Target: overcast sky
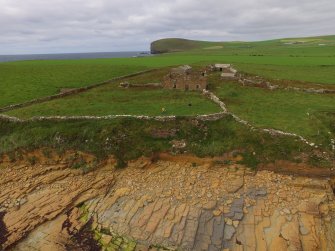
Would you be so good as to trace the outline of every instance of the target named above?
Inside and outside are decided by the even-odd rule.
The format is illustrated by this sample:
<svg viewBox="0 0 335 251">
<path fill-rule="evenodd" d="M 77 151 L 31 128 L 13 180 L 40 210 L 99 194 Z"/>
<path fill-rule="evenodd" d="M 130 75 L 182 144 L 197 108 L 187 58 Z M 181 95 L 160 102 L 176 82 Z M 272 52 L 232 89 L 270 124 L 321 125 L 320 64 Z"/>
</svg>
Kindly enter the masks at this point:
<svg viewBox="0 0 335 251">
<path fill-rule="evenodd" d="M 0 54 L 58 53 L 65 52 L 96 52 L 115 51 L 148 50 L 151 41 L 162 38 L 175 37 L 216 41 L 245 40 L 258 40 L 287 37 L 331 34 L 335 34 L 335 0 L 0 0 Z"/>
</svg>

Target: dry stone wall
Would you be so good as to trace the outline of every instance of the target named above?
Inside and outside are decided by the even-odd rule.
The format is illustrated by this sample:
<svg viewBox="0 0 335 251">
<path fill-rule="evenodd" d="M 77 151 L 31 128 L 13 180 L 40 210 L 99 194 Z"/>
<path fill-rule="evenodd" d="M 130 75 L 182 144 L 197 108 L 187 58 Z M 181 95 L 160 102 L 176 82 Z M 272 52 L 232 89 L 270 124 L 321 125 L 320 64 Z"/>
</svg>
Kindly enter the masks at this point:
<svg viewBox="0 0 335 251">
<path fill-rule="evenodd" d="M 186 116 L 185 117 L 206 121 L 220 119 L 226 115 L 230 115 L 238 122 L 247 126 L 252 130 L 260 130 L 264 132 L 269 133 L 272 135 L 278 135 L 295 137 L 307 144 L 313 147 L 318 147 L 315 143 L 311 142 L 299 135 L 274 129 L 257 129 L 247 121 L 242 119 L 233 113 L 229 112 L 224 102 L 223 102 L 213 93 L 203 88 L 203 95 L 207 97 L 215 103 L 219 105 L 223 112 L 208 115 Z M 142 120 L 147 120 L 168 121 L 175 120 L 178 116 L 157 116 L 135 115 L 118 115 L 96 116 L 46 116 L 35 117 L 25 120 L 0 114 L 0 120 L 15 122 L 34 121 L 42 121 L 77 120 L 104 120 L 122 118 L 132 118 Z M 158 69 L 151 69 L 124 76 L 118 77 L 111 80 L 85 87 L 72 90 L 65 93 L 50 96 L 29 101 L 24 103 L 12 105 L 7 107 L 1 108 L 0 112 L 4 112 L 18 108 L 20 108 L 54 99 L 61 98 L 65 96 L 72 95 L 92 89 L 109 83 L 114 80 L 118 80 L 139 75 L 157 70 Z M 279 85 L 274 85 L 269 82 L 257 81 L 243 77 L 244 74 L 238 73 L 239 82 L 244 85 L 255 85 L 267 88 L 273 90 L 279 88 Z M 287 89 L 300 90 L 308 92 L 323 93 L 330 93 L 333 91 L 331 90 L 302 89 L 290 87 L 286 88 Z"/>
<path fill-rule="evenodd" d="M 247 126 L 252 130 L 260 130 L 264 132 L 269 133 L 272 135 L 277 135 L 295 137 L 307 144 L 313 147 L 319 147 L 314 143 L 309 141 L 303 137 L 299 135 L 292 133 L 284 132 L 279 130 L 273 129 L 258 129 L 253 126 L 247 121 L 242 119 L 233 113 L 229 112 L 224 102 L 223 102 L 213 93 L 209 91 L 204 89 L 203 94 L 215 103 L 219 105 L 222 110 L 222 113 L 217 113 L 205 115 L 189 116 L 180 116 L 178 117 L 192 118 L 197 120 L 206 121 L 212 121 L 220 119 L 227 115 L 231 115 L 236 121 Z M 46 117 L 42 116 L 38 117 L 34 117 L 25 120 L 0 114 L 0 120 L 2 120 L 19 123 L 33 121 L 60 121 L 83 120 L 105 120 L 123 118 L 130 118 L 142 120 L 146 120 L 167 121 L 175 120 L 178 116 L 157 116 L 135 115 L 118 115 L 96 116 L 50 116 Z"/>
<path fill-rule="evenodd" d="M 146 120 L 167 121 L 171 121 L 177 118 L 190 118 L 203 121 L 211 121 L 220 119 L 226 116 L 226 113 L 222 112 L 218 113 L 204 115 L 190 116 L 157 116 L 135 115 L 118 115 L 96 116 L 61 116 L 35 117 L 28 119 L 21 119 L 14 117 L 9 116 L 0 114 L 0 120 L 19 123 L 27 122 L 32 121 L 60 121 L 83 120 L 106 120 L 122 118 L 131 118 L 141 120 Z"/>
<path fill-rule="evenodd" d="M 239 73 L 238 76 L 238 82 L 244 86 L 250 86 L 263 88 L 271 90 L 281 89 L 293 91 L 297 91 L 309 93 L 322 94 L 335 94 L 335 90 L 331 89 L 327 89 L 323 88 L 319 89 L 315 88 L 303 88 L 291 86 L 285 87 L 275 84 L 258 76 L 254 77 L 251 77 L 241 73 Z"/>
<path fill-rule="evenodd" d="M 209 91 L 205 90 L 203 90 L 204 95 L 208 96 L 212 101 L 216 103 L 222 108 L 223 112 L 230 115 L 238 122 L 243 124 L 247 126 L 252 130 L 260 130 L 264 132 L 269 133 L 272 135 L 278 135 L 295 137 L 302 141 L 303 142 L 313 147 L 317 147 L 315 143 L 309 141 L 303 137 L 299 135 L 292 133 L 290 133 L 274 129 L 258 129 L 253 126 L 247 121 L 242 119 L 236 115 L 228 111 L 225 104 L 213 93 Z"/>
</svg>

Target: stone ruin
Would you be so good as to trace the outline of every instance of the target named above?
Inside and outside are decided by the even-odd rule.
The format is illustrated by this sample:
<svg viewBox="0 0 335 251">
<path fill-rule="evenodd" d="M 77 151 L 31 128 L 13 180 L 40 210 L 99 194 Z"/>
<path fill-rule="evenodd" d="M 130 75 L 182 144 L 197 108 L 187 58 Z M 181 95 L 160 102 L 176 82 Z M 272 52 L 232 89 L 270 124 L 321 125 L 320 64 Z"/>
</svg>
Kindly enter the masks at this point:
<svg viewBox="0 0 335 251">
<path fill-rule="evenodd" d="M 176 68 L 171 69 L 170 73 L 165 76 L 163 80 L 163 88 L 168 89 L 191 90 L 197 90 L 201 91 L 205 89 L 207 89 L 208 84 L 206 70 L 196 70 L 192 69 L 192 67 L 188 65 L 184 65 Z"/>
<path fill-rule="evenodd" d="M 123 82 L 122 81 L 119 85 L 119 87 L 127 89 L 128 88 L 161 88 L 161 83 L 152 83 L 140 84 L 136 84 L 130 83 L 127 81 Z"/>
<path fill-rule="evenodd" d="M 172 68 L 168 74 L 163 77 L 162 83 L 133 84 L 128 82 L 123 82 L 119 84 L 120 87 L 125 88 L 143 87 L 158 88 L 170 89 L 185 90 L 195 90 L 202 91 L 208 89 L 208 73 L 217 71 L 222 72 L 221 75 L 222 78 L 235 78 L 237 74 L 237 70 L 232 67 L 231 64 L 213 64 L 201 69 L 195 69 L 188 65 L 184 65 L 174 68 Z"/>
</svg>

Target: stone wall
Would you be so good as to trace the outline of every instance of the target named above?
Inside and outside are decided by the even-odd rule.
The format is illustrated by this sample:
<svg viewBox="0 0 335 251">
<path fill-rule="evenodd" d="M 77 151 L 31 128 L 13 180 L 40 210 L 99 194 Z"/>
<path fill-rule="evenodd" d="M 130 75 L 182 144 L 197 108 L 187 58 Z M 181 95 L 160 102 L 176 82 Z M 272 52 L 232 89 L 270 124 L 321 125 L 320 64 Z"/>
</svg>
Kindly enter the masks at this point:
<svg viewBox="0 0 335 251">
<path fill-rule="evenodd" d="M 117 115 L 95 116 L 50 116 L 46 117 L 42 116 L 37 117 L 33 117 L 29 119 L 21 119 L 14 117 L 9 116 L 0 114 L 0 120 L 5 121 L 21 123 L 23 122 L 42 121 L 62 121 L 85 120 L 107 120 L 123 118 L 131 118 L 141 120 L 147 120 L 166 121 L 170 121 L 175 120 L 178 118 L 185 118 L 185 119 L 189 118 L 204 121 L 212 121 L 220 119 L 228 115 L 222 112 L 221 113 L 217 113 L 205 115 L 189 116 L 157 116 L 135 115 Z"/>
<path fill-rule="evenodd" d="M 219 105 L 223 112 L 213 114 L 193 116 L 179 116 L 181 118 L 191 118 L 204 121 L 211 121 L 220 119 L 227 115 L 231 115 L 236 121 L 247 126 L 252 130 L 259 130 L 274 135 L 278 135 L 294 137 L 311 146 L 316 148 L 318 147 L 315 143 L 311 142 L 299 135 L 270 128 L 271 129 L 258 129 L 253 126 L 247 121 L 242 119 L 233 113 L 229 112 L 224 102 L 223 102 L 213 93 L 207 90 L 206 91 L 207 83 L 207 78 L 203 76 L 199 78 L 199 76 L 186 74 L 181 76 L 180 80 L 185 79 L 193 83 L 192 88 L 199 89 L 196 85 L 200 85 L 200 90 L 202 90 L 204 95 L 215 103 Z M 25 120 L 0 114 L 0 120 L 14 122 L 45 121 L 55 121 L 78 120 L 103 120 L 123 118 L 132 118 L 142 120 L 171 121 L 175 120 L 178 116 L 157 116 L 135 115 L 117 115 L 95 116 L 50 116 L 46 117 L 42 116 Z M 139 75 L 157 70 L 156 68 L 151 70 L 147 70 L 124 76 L 119 77 L 100 83 L 86 87 L 75 89 L 73 91 L 33 100 L 23 103 L 14 105 L 0 109 L 0 112 L 8 111 L 17 108 L 28 106 L 32 104 L 39 103 L 58 98 L 83 92 L 109 83 L 114 80 L 122 79 Z M 279 87 L 268 82 L 256 82 L 253 80 L 243 78 L 243 74 L 238 74 L 240 84 L 259 85 L 265 86 L 270 89 L 276 89 Z M 173 88 L 171 75 L 168 75 L 164 80 L 163 87 L 166 88 Z M 183 82 L 182 88 L 185 88 L 186 81 Z M 197 78 L 199 82 L 192 82 L 193 77 L 195 81 Z M 204 86 L 206 82 L 206 86 L 204 89 Z M 179 87 L 175 89 L 182 89 Z M 154 86 L 157 86 L 156 82 Z"/>
<path fill-rule="evenodd" d="M 201 73 L 195 72 L 191 72 L 193 73 L 185 74 L 181 74 L 171 73 L 165 76 L 163 80 L 163 88 L 168 89 L 190 90 L 200 90 L 207 89 L 207 77 L 202 75 Z"/>
<path fill-rule="evenodd" d="M 259 129 L 254 127 L 247 121 L 242 119 L 236 115 L 228 111 L 225 104 L 213 93 L 207 90 L 203 90 L 203 95 L 207 96 L 211 100 L 215 103 L 219 105 L 223 112 L 214 114 L 191 116 L 157 116 L 135 115 L 117 115 L 95 116 L 50 116 L 46 117 L 42 116 L 38 117 L 34 117 L 25 120 L 0 114 L 0 120 L 1 120 L 19 123 L 33 121 L 62 121 L 85 120 L 105 120 L 123 118 L 131 118 L 141 120 L 145 120 L 168 121 L 175 120 L 178 118 L 190 118 L 203 121 L 213 121 L 218 120 L 228 115 L 232 116 L 236 121 L 247 126 L 252 130 L 259 130 L 272 135 L 286 136 L 295 137 L 307 144 L 313 147 L 317 148 L 318 146 L 314 143 L 310 142 L 302 136 L 292 133 L 284 132 L 279 130 L 273 129 Z"/>
<path fill-rule="evenodd" d="M 24 121 L 20 119 L 15 117 L 11 117 L 6 115 L 0 114 L 0 120 L 4 121 L 13 122 L 21 122 Z"/>
<path fill-rule="evenodd" d="M 284 132 L 279 130 L 273 129 L 258 129 L 253 126 L 247 121 L 242 119 L 236 115 L 228 111 L 225 104 L 214 94 L 210 91 L 204 90 L 203 93 L 213 101 L 219 105 L 223 111 L 223 113 L 231 115 L 236 121 L 247 126 L 252 130 L 259 130 L 268 133 L 272 135 L 277 135 L 295 137 L 302 141 L 303 142 L 313 147 L 317 148 L 318 146 L 314 143 L 309 141 L 303 137 L 299 135 L 292 133 Z"/>
<path fill-rule="evenodd" d="M 263 88 L 271 90 L 282 89 L 286 90 L 299 91 L 308 93 L 325 94 L 335 94 L 335 90 L 322 88 L 319 89 L 315 88 L 305 88 L 290 86 L 285 87 L 278 85 L 280 84 L 275 84 L 258 76 L 256 77 L 247 76 L 246 74 L 239 73 L 238 76 L 238 82 L 244 86 L 249 86 Z"/>
<path fill-rule="evenodd" d="M 161 88 L 162 86 L 162 84 L 160 83 L 152 83 L 140 84 L 136 84 L 130 83 L 126 81 L 127 82 L 123 82 L 119 84 L 120 87 L 125 88 Z"/>
</svg>

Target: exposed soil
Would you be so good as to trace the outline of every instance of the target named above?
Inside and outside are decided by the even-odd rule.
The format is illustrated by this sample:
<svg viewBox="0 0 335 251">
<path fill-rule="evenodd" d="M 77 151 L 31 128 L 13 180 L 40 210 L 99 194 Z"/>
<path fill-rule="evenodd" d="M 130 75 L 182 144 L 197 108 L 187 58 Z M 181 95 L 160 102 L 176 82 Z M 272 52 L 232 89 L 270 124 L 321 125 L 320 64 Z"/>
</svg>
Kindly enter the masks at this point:
<svg viewBox="0 0 335 251">
<path fill-rule="evenodd" d="M 92 163 L 96 161 L 96 156 L 82 152 L 74 151 L 69 151 L 59 154 L 52 150 L 48 149 L 41 149 L 28 152 L 23 150 L 18 158 L 16 155 L 14 162 L 9 155 L 0 156 L 0 164 L 13 165 L 52 164 L 64 164 L 70 167 L 74 165 L 78 160 L 82 160 L 86 163 Z M 266 170 L 287 175 L 292 175 L 316 178 L 330 178 L 335 177 L 335 167 L 331 168 L 314 167 L 304 163 L 299 163 L 283 160 L 279 160 L 273 163 L 263 164 L 258 165 L 257 171 Z M 199 157 L 189 154 L 180 154 L 174 155 L 167 152 L 155 153 L 152 159 L 182 163 L 193 163 L 197 165 L 205 165 L 212 166 L 218 163 L 223 163 L 229 161 L 235 163 L 240 162 L 243 158 L 239 153 L 239 151 L 232 151 L 221 156 L 213 157 Z M 165 134 L 174 133 L 176 132 L 167 132 L 156 132 L 161 137 L 165 136 Z M 99 164 L 102 165 L 111 161 L 113 159 L 106 159 Z"/>
<path fill-rule="evenodd" d="M 265 164 L 259 166 L 258 170 L 266 170 L 288 175 L 292 175 L 308 177 L 315 178 L 330 178 L 335 177 L 335 168 L 320 168 L 312 167 L 303 163 L 295 163 L 287 161 L 282 160 L 280 161 L 276 161 L 275 163 Z"/>
</svg>

